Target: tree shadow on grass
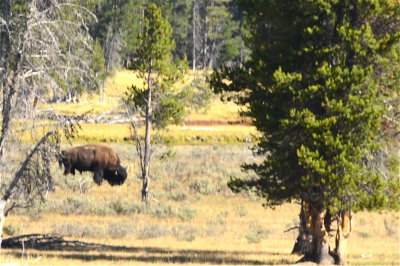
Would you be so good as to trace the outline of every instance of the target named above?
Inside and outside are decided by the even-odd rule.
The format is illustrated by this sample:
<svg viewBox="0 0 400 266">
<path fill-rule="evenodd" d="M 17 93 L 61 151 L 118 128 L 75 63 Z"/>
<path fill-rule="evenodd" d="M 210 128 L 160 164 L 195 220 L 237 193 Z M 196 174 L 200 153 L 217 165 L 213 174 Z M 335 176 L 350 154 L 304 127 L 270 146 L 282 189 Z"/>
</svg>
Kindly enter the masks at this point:
<svg viewBox="0 0 400 266">
<path fill-rule="evenodd" d="M 266 261 L 261 259 L 247 259 L 244 257 L 249 255 L 270 256 L 277 256 L 281 257 L 287 255 L 282 253 L 239 251 L 194 250 L 188 249 L 174 249 L 150 247 L 132 247 L 107 245 L 77 241 L 64 240 L 63 238 L 47 235 L 33 234 L 35 235 L 27 235 L 4 239 L 1 245 L 2 249 L 20 249 L 20 251 L 12 253 L 17 256 L 23 255 L 22 249 L 29 249 L 45 251 L 49 251 L 46 257 L 54 257 L 68 260 L 99 261 L 128 261 L 134 263 L 165 263 L 169 264 L 173 263 L 180 264 L 192 263 L 201 264 L 244 264 L 248 265 L 291 264 L 293 261 L 279 259 Z M 59 254 L 53 253 L 50 251 L 64 251 Z"/>
</svg>

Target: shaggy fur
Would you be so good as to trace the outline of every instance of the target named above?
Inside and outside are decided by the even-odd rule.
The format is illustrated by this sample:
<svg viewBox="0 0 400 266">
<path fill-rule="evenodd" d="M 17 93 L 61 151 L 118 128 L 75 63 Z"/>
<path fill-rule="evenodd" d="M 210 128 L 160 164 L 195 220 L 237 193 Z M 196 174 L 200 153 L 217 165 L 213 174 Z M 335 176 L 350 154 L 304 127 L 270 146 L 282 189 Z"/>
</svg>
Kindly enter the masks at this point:
<svg viewBox="0 0 400 266">
<path fill-rule="evenodd" d="M 110 185 L 119 185 L 123 184 L 127 177 L 127 172 L 125 168 L 120 165 L 120 160 L 118 154 L 111 148 L 105 145 L 87 144 L 89 145 L 78 146 L 62 151 L 59 160 L 60 169 L 64 164 L 64 175 L 71 174 L 75 175 L 75 170 L 77 170 L 81 173 L 85 171 L 89 171 L 94 173 L 93 178 L 94 182 L 99 185 L 102 183 L 103 179 L 107 180 Z"/>
</svg>

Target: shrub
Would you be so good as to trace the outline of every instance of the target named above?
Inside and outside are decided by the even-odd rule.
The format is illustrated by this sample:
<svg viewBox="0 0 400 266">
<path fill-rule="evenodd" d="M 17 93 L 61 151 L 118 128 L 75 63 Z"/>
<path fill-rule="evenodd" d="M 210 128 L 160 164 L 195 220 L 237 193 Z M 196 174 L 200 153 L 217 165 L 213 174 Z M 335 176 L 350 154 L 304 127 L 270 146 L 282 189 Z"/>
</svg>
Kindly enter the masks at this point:
<svg viewBox="0 0 400 266">
<path fill-rule="evenodd" d="M 162 237 L 169 234 L 169 230 L 159 225 L 150 225 L 139 230 L 138 233 L 138 238 L 141 239 L 148 239 Z"/>
<path fill-rule="evenodd" d="M 126 237 L 128 235 L 132 234 L 133 230 L 133 229 L 131 225 L 126 223 L 113 222 L 108 224 L 108 235 L 112 238 L 117 239 Z"/>
<path fill-rule="evenodd" d="M 357 232 L 358 236 L 362 238 L 370 238 L 371 236 L 372 235 L 368 232 Z"/>
<path fill-rule="evenodd" d="M 66 177 L 62 175 L 58 178 L 55 179 L 55 181 L 56 185 L 60 187 L 64 190 L 71 190 L 75 192 L 85 193 L 90 190 L 93 185 L 93 182 L 92 182 L 85 177 L 80 177 L 79 180 L 75 177 L 71 177 L 71 176 Z"/>
<path fill-rule="evenodd" d="M 229 212 L 225 211 L 220 213 L 213 219 L 208 221 L 207 224 L 206 232 L 207 236 L 218 236 L 226 232 L 226 218 Z"/>
<path fill-rule="evenodd" d="M 113 201 L 108 205 L 110 205 L 110 209 L 114 211 L 116 214 L 121 215 L 139 214 L 142 210 L 140 206 L 131 201 L 127 200 L 115 200 L 117 201 Z"/>
<path fill-rule="evenodd" d="M 22 227 L 18 225 L 8 224 L 3 227 L 3 233 L 6 235 L 11 236 L 15 236 L 21 234 L 22 230 Z"/>
<path fill-rule="evenodd" d="M 189 207 L 184 206 L 179 208 L 177 214 L 176 212 L 176 216 L 185 221 L 193 219 L 197 214 L 197 210 Z"/>
<path fill-rule="evenodd" d="M 163 185 L 163 189 L 168 192 L 170 192 L 177 189 L 179 187 L 179 183 L 178 182 L 174 180 L 169 180 L 171 181 L 164 182 Z"/>
<path fill-rule="evenodd" d="M 96 238 L 104 236 L 102 228 L 99 227 L 91 224 L 85 224 L 77 222 L 58 225 L 60 224 L 53 225 L 53 228 L 52 233 L 58 235 L 70 237 L 79 237 Z"/>
<path fill-rule="evenodd" d="M 237 216 L 242 217 L 246 216 L 248 213 L 248 211 L 246 207 L 242 205 L 237 205 L 234 207 L 234 211 Z"/>
<path fill-rule="evenodd" d="M 212 185 L 208 178 L 196 178 L 189 184 L 189 188 L 194 191 L 201 194 L 206 195 L 207 195 L 211 194 L 215 192 L 215 190 Z"/>
<path fill-rule="evenodd" d="M 68 197 L 67 198 L 67 199 L 59 201 L 54 202 L 55 206 L 55 210 L 64 215 L 77 214 L 86 214 L 90 213 L 91 205 L 89 200 L 73 195 Z"/>
<path fill-rule="evenodd" d="M 181 225 L 174 227 L 172 230 L 172 234 L 175 238 L 179 240 L 191 242 L 195 240 L 197 232 L 197 231 L 193 226 L 189 225 Z"/>
<path fill-rule="evenodd" d="M 260 225 L 256 223 L 253 223 L 248 229 L 246 233 L 245 238 L 246 238 L 248 243 L 259 243 L 269 235 L 270 231 L 264 228 Z"/>
<path fill-rule="evenodd" d="M 176 201 L 183 201 L 187 199 L 188 197 L 186 193 L 177 191 L 170 191 L 168 194 L 168 199 Z"/>
<path fill-rule="evenodd" d="M 162 218 L 173 217 L 175 216 L 175 212 L 171 206 L 169 205 L 165 205 L 161 203 L 157 205 L 155 209 L 150 210 L 150 213 L 158 217 Z"/>
<path fill-rule="evenodd" d="M 384 219 L 384 224 L 386 231 L 387 235 L 392 236 L 396 236 L 398 232 L 398 223 L 394 222 L 391 222 L 386 219 Z"/>
</svg>

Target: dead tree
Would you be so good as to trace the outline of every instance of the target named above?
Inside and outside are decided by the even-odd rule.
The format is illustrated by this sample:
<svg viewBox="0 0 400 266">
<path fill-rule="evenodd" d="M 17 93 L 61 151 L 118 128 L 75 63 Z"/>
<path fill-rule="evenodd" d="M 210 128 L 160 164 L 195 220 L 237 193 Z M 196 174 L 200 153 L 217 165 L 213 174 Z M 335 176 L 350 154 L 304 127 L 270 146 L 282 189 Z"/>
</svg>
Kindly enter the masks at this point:
<svg viewBox="0 0 400 266">
<path fill-rule="evenodd" d="M 68 137 L 75 133 L 77 128 L 70 123 L 71 118 L 64 118 L 50 112 L 45 115 L 37 109 L 40 104 L 46 103 L 52 98 L 50 94 L 52 90 L 59 94 L 65 94 L 65 90 L 58 90 L 62 86 L 54 88 L 53 84 L 72 84 L 70 79 L 78 77 L 84 82 L 94 82 L 88 63 L 92 40 L 89 35 L 87 24 L 89 19 L 96 19 L 88 10 L 67 0 L 34 0 L 24 2 L 25 8 L 18 9 L 20 14 L 13 9 L 14 1 L 4 0 L 0 6 L 0 105 L 0 236 L 5 217 L 11 209 L 18 207 L 26 207 L 36 199 L 43 199 L 46 194 L 53 186 L 49 168 L 53 157 L 59 148 L 60 136 L 64 134 Z M 29 140 L 24 145 L 21 140 Z"/>
</svg>

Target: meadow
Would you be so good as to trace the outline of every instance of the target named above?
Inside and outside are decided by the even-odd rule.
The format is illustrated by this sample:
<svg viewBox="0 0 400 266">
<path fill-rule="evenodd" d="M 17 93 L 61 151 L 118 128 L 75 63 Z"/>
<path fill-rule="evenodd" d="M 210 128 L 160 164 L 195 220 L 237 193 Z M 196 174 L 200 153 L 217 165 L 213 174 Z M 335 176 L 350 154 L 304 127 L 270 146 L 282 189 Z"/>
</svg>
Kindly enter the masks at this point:
<svg viewBox="0 0 400 266">
<path fill-rule="evenodd" d="M 175 146 L 168 154 L 174 154 L 165 158 L 166 149 L 160 149 L 154 158 L 152 169 L 151 192 L 153 196 L 149 209 L 145 208 L 140 198 L 141 180 L 137 177 L 138 171 L 133 144 L 111 144 L 119 153 L 123 162 L 128 168 L 129 177 L 125 185 L 112 187 L 105 183 L 100 186 L 94 184 L 89 173 L 81 175 L 63 177 L 61 171 L 55 164 L 56 191 L 48 196 L 46 203 L 29 210 L 17 212 L 6 219 L 4 236 L 39 233 L 55 235 L 71 240 L 98 244 L 79 246 L 70 248 L 66 245 L 62 250 L 4 249 L 1 254 L 1 262 L 15 262 L 31 265 L 65 265 L 69 264 L 110 265 L 143 264 L 268 264 L 294 264 L 300 257 L 290 254 L 297 234 L 296 230 L 286 231 L 297 225 L 299 206 L 295 203 L 280 206 L 273 210 L 261 206 L 263 200 L 251 193 L 233 194 L 225 184 L 230 177 L 252 175 L 241 171 L 240 164 L 254 160 L 248 145 L 239 145 Z M 398 214 L 389 212 L 375 213 L 362 212 L 355 215 L 353 232 L 349 242 L 349 262 L 354 265 L 365 264 L 399 264 L 399 241 Z"/>
<path fill-rule="evenodd" d="M 3 238 L 28 234 L 46 234 L 63 238 L 66 242 L 58 246 L 49 246 L 40 250 L 30 248 L 2 249 L 0 255 L 0 263 L 22 265 L 126 265 L 201 264 L 208 265 L 219 264 L 272 265 L 293 264 L 301 257 L 290 254 L 297 235 L 297 230 L 288 230 L 298 225 L 299 204 L 295 202 L 285 204 L 274 209 L 262 207 L 263 199 L 250 192 L 235 194 L 228 188 L 227 181 L 233 177 L 251 177 L 254 173 L 241 171 L 241 164 L 262 160 L 252 154 L 251 149 L 256 131 L 253 127 L 242 125 L 230 125 L 230 122 L 240 121 L 236 106 L 214 100 L 207 109 L 192 112 L 186 121 L 205 121 L 213 123 L 199 125 L 188 123 L 171 127 L 163 133 L 171 145 L 158 147 L 152 161 L 150 191 L 152 199 L 148 208 L 141 202 L 138 160 L 133 142 L 130 138 L 129 126 L 125 124 L 82 124 L 83 130 L 74 141 L 74 145 L 90 142 L 109 144 L 117 151 L 128 171 L 128 180 L 121 186 L 114 186 L 104 183 L 100 186 L 94 184 L 90 173 L 63 176 L 55 161 L 52 170 L 56 185 L 55 191 L 48 194 L 45 202 L 28 209 L 15 211 L 6 218 Z M 399 213 L 383 212 L 362 212 L 354 215 L 353 231 L 349 241 L 349 265 L 400 265 L 400 244 Z M 118 72 L 115 79 L 108 82 L 106 103 L 97 103 L 97 96 L 80 103 L 53 105 L 61 111 L 73 113 L 90 110 L 98 114 L 115 107 L 126 83 L 132 82 L 130 72 Z M 64 142 L 63 147 L 71 146 Z"/>
</svg>

